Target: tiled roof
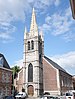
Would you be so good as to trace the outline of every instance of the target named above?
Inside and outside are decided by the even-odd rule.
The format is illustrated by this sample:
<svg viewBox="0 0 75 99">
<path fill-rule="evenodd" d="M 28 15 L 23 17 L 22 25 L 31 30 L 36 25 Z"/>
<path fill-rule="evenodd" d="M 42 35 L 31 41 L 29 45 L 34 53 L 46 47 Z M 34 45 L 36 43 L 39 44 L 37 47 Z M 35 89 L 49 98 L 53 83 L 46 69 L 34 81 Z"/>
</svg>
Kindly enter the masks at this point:
<svg viewBox="0 0 75 99">
<path fill-rule="evenodd" d="M 0 53 L 0 61 L 2 61 L 1 59 L 3 58 L 2 67 L 3 66 L 5 68 L 10 69 L 10 67 L 5 58 L 3 54 Z"/>
<path fill-rule="evenodd" d="M 52 65 L 56 68 L 67 73 L 65 70 L 56 63 L 47 57 L 45 56 L 43 57 Z"/>
</svg>

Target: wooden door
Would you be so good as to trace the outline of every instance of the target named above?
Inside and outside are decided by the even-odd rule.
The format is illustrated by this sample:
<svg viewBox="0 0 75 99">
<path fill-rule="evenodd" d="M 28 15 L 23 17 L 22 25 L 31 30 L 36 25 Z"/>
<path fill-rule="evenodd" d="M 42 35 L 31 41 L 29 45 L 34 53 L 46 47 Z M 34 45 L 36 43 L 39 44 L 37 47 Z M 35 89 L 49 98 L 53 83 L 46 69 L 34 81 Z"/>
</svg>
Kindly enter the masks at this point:
<svg viewBox="0 0 75 99">
<path fill-rule="evenodd" d="M 32 85 L 29 85 L 28 88 L 28 94 L 29 96 L 33 96 L 34 94 L 34 89 Z"/>
</svg>

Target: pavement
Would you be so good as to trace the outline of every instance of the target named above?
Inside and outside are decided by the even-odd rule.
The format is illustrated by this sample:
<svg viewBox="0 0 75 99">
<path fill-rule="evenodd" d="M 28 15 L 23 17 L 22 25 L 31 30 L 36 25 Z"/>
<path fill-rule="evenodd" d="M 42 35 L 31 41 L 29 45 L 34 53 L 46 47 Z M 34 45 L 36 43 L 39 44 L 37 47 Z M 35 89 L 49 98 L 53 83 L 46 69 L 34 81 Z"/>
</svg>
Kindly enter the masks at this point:
<svg viewBox="0 0 75 99">
<path fill-rule="evenodd" d="M 27 97 L 29 98 L 25 98 L 28 99 L 40 99 L 40 97 Z"/>
</svg>

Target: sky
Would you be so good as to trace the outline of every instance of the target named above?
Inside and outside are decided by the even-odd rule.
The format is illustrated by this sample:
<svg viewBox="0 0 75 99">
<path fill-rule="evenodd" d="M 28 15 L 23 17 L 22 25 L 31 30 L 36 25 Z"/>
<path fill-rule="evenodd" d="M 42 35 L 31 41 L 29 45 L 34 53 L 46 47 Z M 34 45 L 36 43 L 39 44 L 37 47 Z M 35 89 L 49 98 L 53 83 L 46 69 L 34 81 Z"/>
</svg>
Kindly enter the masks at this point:
<svg viewBox="0 0 75 99">
<path fill-rule="evenodd" d="M 38 26 L 39 31 L 42 30 L 44 35 L 44 55 L 45 55 L 54 61 L 62 67 L 70 74 L 75 75 L 75 21 L 72 17 L 72 14 L 70 4 L 70 0 L 0 0 L 0 53 L 2 53 L 5 57 L 10 66 L 11 67 L 16 65 L 21 66 L 23 66 L 23 44 L 25 25 L 27 28 L 28 33 L 30 29 L 31 18 L 32 12 L 33 7 L 34 7 L 36 14 L 36 18 Z"/>
</svg>

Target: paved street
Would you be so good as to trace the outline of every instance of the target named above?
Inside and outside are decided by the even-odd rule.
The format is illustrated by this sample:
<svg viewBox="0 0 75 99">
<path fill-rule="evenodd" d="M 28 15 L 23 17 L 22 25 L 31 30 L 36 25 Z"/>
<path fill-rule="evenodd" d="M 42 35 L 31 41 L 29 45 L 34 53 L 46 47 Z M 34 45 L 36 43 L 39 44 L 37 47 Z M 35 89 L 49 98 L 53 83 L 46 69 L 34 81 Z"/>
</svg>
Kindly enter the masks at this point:
<svg viewBox="0 0 75 99">
<path fill-rule="evenodd" d="M 29 98 L 25 98 L 28 99 L 40 99 L 40 97 L 27 97 Z"/>
</svg>

